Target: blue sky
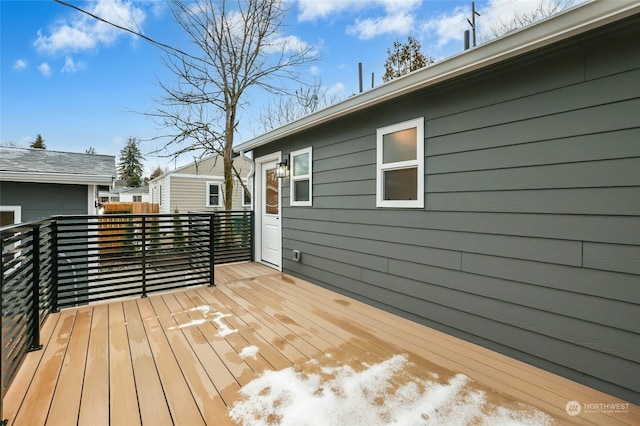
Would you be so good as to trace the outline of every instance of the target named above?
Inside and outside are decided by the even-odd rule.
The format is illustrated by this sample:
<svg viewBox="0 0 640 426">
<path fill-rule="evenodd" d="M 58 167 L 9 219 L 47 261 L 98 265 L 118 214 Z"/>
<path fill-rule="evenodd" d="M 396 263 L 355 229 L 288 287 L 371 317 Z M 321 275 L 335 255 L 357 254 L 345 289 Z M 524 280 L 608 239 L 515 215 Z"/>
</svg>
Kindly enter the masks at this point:
<svg viewBox="0 0 640 426">
<path fill-rule="evenodd" d="M 49 150 L 83 152 L 91 146 L 100 154 L 117 155 L 129 137 L 149 139 L 165 132 L 143 113 L 153 112 L 162 93 L 158 81 L 172 85 L 176 78 L 163 66 L 161 50 L 142 39 L 104 24 L 52 0 L 0 0 L 1 37 L 0 84 L 0 144 L 12 143 L 26 147 L 41 133 Z M 421 42 L 423 53 L 440 60 L 462 51 L 463 31 L 470 28 L 466 20 L 471 14 L 471 1 L 385 0 L 285 0 L 289 9 L 283 35 L 316 48 L 321 59 L 301 70 L 308 82 L 318 79 L 338 99 L 343 99 L 358 91 L 358 62 L 362 62 L 365 89 L 370 87 L 373 72 L 376 86 L 380 84 L 387 49 L 397 40 L 404 42 L 410 34 Z M 112 21 L 127 25 L 155 40 L 184 49 L 188 48 L 188 41 L 175 24 L 166 1 L 97 0 L 93 2 L 66 0 L 72 4 Z M 484 33 L 493 22 L 536 7 L 541 0 L 476 0 L 478 34 Z M 242 113 L 238 143 L 252 138 L 257 130 L 250 124 L 269 100 L 266 95 L 252 92 L 248 107 Z M 175 162 L 148 154 L 157 147 L 153 142 L 142 142 L 141 149 L 146 158 L 146 175 L 156 166 L 173 168 Z M 190 157 L 179 160 L 178 165 L 190 161 Z"/>
</svg>

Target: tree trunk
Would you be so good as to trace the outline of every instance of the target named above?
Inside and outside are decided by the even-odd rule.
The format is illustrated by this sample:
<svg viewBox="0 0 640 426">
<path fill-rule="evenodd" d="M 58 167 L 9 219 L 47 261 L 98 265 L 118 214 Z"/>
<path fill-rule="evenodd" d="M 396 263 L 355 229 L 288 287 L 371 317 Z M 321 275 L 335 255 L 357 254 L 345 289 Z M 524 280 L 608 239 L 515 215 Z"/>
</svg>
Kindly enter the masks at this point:
<svg viewBox="0 0 640 426">
<path fill-rule="evenodd" d="M 225 210 L 232 210 L 233 194 L 233 188 L 234 184 L 233 179 L 233 167 L 232 150 L 234 139 L 234 133 L 235 129 L 234 126 L 236 111 L 236 105 L 231 103 L 226 115 L 226 125 L 224 151 L 223 159 L 224 171 L 224 202 Z"/>
</svg>

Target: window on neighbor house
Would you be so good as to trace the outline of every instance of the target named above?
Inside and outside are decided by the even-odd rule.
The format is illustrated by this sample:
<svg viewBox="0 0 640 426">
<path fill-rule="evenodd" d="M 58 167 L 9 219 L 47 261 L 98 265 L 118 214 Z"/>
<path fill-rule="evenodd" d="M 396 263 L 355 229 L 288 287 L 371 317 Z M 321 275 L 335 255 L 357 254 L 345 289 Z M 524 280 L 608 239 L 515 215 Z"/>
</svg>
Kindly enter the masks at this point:
<svg viewBox="0 0 640 426">
<path fill-rule="evenodd" d="M 245 190 L 245 188 L 241 186 L 242 196 L 242 205 L 245 206 L 251 206 L 251 195 L 250 191 L 247 185 L 247 190 Z"/>
<path fill-rule="evenodd" d="M 377 168 L 376 207 L 413 208 L 424 208 L 424 118 L 416 119 L 377 129 Z"/>
<path fill-rule="evenodd" d="M 142 196 L 140 195 L 136 195 L 132 196 L 133 198 L 133 202 L 142 202 Z"/>
<path fill-rule="evenodd" d="M 206 207 L 220 207 L 222 204 L 222 191 L 220 183 L 207 182 L 207 192 Z"/>
<path fill-rule="evenodd" d="M 312 148 L 309 147 L 304 149 L 295 151 L 290 153 L 290 158 L 291 162 L 290 169 L 290 206 L 312 206 Z"/>
<path fill-rule="evenodd" d="M 21 223 L 22 222 L 21 217 L 21 206 L 15 206 L 0 206 L 0 227 L 6 226 L 14 224 Z"/>
</svg>

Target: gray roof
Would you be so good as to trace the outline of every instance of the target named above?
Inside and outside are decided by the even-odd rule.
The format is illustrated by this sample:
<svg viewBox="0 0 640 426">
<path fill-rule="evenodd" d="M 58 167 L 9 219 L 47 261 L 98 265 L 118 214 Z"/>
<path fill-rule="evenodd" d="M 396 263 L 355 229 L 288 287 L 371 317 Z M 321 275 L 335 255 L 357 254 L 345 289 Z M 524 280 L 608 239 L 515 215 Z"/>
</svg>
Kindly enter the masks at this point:
<svg viewBox="0 0 640 426">
<path fill-rule="evenodd" d="M 8 147 L 0 147 L 0 171 L 14 171 L 94 175 L 106 175 L 115 176 L 116 171 L 115 166 L 115 156 L 77 153 L 53 151 L 45 149 L 31 149 Z"/>
<path fill-rule="evenodd" d="M 110 179 L 116 176 L 115 156 L 53 151 L 45 149 L 29 149 L 0 146 L 0 177 L 4 180 L 9 180 L 14 177 L 22 175 L 31 177 L 33 181 L 39 176 L 45 180 L 49 178 L 55 181 L 58 176 L 75 180 L 85 178 L 90 180 L 87 184 L 93 183 L 93 176 L 102 181 L 106 178 Z"/>
<path fill-rule="evenodd" d="M 114 191 L 112 190 L 111 192 L 127 193 L 138 194 L 148 194 L 149 192 L 149 186 L 147 185 L 142 185 L 144 186 L 138 187 L 124 188 L 119 191 Z"/>
</svg>

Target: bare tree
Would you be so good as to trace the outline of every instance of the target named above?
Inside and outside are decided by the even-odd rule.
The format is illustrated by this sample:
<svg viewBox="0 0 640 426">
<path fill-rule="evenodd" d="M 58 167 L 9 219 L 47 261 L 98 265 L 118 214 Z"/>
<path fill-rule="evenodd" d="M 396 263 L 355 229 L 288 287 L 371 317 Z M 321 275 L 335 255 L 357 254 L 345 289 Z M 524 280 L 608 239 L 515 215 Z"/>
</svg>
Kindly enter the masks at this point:
<svg viewBox="0 0 640 426">
<path fill-rule="evenodd" d="M 421 51 L 421 45 L 416 38 L 409 36 L 406 44 L 395 41 L 392 49 L 387 49 L 388 56 L 384 66 L 385 72 L 382 78 L 384 82 L 387 82 L 404 75 L 412 71 L 422 68 L 435 62 L 434 58 L 423 55 Z"/>
<path fill-rule="evenodd" d="M 299 88 L 292 94 L 274 97 L 260 113 L 257 119 L 258 128 L 258 132 L 267 132 L 273 129 L 280 127 L 312 113 L 321 108 L 330 106 L 338 101 L 337 95 L 329 93 L 329 88 L 323 86 L 321 79 L 316 79 L 311 86 Z"/>
<path fill-rule="evenodd" d="M 480 37 L 482 41 L 487 41 L 501 36 L 509 32 L 532 24 L 545 18 L 558 13 L 572 6 L 576 0 L 541 0 L 534 9 L 528 12 L 515 12 L 513 16 L 506 20 L 500 20 L 492 24 L 484 34 Z"/>
<path fill-rule="evenodd" d="M 175 86 L 160 82 L 164 93 L 157 111 L 151 114 L 159 124 L 170 131 L 161 150 L 170 151 L 174 157 L 187 152 L 198 151 L 201 155 L 218 154 L 223 157 L 224 169 L 224 203 L 226 209 L 232 209 L 233 177 L 232 149 L 238 122 L 238 108 L 243 106 L 248 88 L 258 88 L 273 93 L 283 93 L 283 81 L 287 79 L 297 80 L 299 76 L 296 71 L 300 66 L 315 60 L 312 48 L 292 38 L 283 37 L 281 33 L 286 12 L 283 0 L 201 0 L 189 1 L 173 0 L 173 17 L 189 37 L 197 53 L 186 55 L 172 50 L 167 53 L 164 64 L 178 78 Z"/>
</svg>

